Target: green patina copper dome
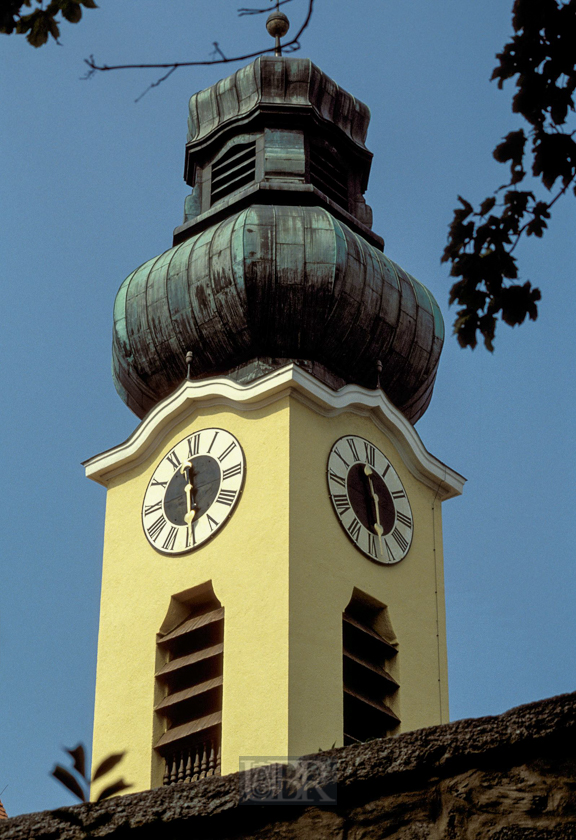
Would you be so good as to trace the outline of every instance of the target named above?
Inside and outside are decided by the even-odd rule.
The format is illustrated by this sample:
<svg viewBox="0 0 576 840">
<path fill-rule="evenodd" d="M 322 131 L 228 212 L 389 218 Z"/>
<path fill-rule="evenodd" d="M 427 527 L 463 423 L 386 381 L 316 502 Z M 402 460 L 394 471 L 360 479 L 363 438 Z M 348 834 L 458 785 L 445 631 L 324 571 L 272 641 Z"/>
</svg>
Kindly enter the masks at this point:
<svg viewBox="0 0 576 840">
<path fill-rule="evenodd" d="M 375 388 L 380 364 L 379 385 L 408 419 L 415 423 L 429 404 L 443 341 L 443 321 L 436 301 L 427 289 L 383 254 L 383 241 L 371 229 L 371 212 L 364 200 L 372 154 L 364 146 L 369 110 L 331 81 L 308 60 L 280 57 L 264 57 L 191 99 L 185 176 L 193 191 L 186 202 L 184 224 L 175 230 L 173 248 L 134 271 L 122 284 L 116 300 L 114 316 L 113 373 L 118 393 L 140 417 L 178 386 L 185 375 L 185 353 L 191 349 L 193 378 L 227 375 L 246 382 L 290 361 L 301 365 L 336 389 L 349 382 Z"/>
</svg>

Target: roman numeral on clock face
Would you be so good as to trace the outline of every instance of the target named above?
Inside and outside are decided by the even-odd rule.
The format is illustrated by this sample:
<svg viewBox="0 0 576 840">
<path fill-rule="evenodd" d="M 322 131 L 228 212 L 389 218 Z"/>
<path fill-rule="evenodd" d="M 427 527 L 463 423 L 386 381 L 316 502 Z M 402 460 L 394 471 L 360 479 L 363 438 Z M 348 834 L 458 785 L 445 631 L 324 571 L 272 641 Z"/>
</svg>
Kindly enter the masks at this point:
<svg viewBox="0 0 576 840">
<path fill-rule="evenodd" d="M 222 475 L 222 479 L 225 480 L 229 479 L 241 473 L 241 464 L 238 464 L 233 467 L 228 468 L 223 471 Z"/>
<path fill-rule="evenodd" d="M 216 528 L 218 527 L 219 523 L 212 517 L 208 514 L 206 515 L 207 519 L 210 529 L 211 532 Z"/>
<path fill-rule="evenodd" d="M 197 522 L 193 520 L 191 531 L 191 540 L 190 537 L 190 529 L 186 527 L 186 543 L 185 547 L 188 548 L 196 546 L 196 528 Z"/>
<path fill-rule="evenodd" d="M 188 439 L 188 454 L 189 458 L 193 457 L 199 453 L 200 441 L 200 437 L 201 433 L 199 432 Z"/>
<path fill-rule="evenodd" d="M 157 512 L 162 510 L 162 500 L 161 500 L 153 504 L 144 507 L 144 515 L 146 516 L 152 513 Z"/>
<path fill-rule="evenodd" d="M 348 498 L 346 494 L 336 494 L 333 496 L 333 500 L 339 514 L 342 515 L 347 512 L 350 508 L 350 504 Z"/>
<path fill-rule="evenodd" d="M 221 489 L 215 501 L 219 503 L 230 507 L 233 503 L 235 499 L 236 495 L 235 491 Z"/>
<path fill-rule="evenodd" d="M 175 527 L 171 527 L 167 537 L 161 547 L 166 550 L 173 550 L 174 548 L 178 532 L 178 529 Z"/>
<path fill-rule="evenodd" d="M 171 452 L 167 457 L 168 462 L 173 466 L 174 470 L 176 470 L 181 464 L 181 462 L 178 456 L 175 452 Z"/>
<path fill-rule="evenodd" d="M 346 481 L 344 477 L 336 473 L 334 470 L 330 469 L 329 472 L 329 479 L 342 487 L 346 487 Z"/>
<path fill-rule="evenodd" d="M 167 522 L 163 514 L 154 521 L 154 523 L 147 529 L 149 535 L 151 539 L 155 542 L 163 530 L 167 523 Z"/>
<path fill-rule="evenodd" d="M 335 447 L 333 450 L 334 454 L 339 458 L 347 469 L 349 469 L 350 465 L 341 454 L 339 450 Z"/>
<path fill-rule="evenodd" d="M 391 536 L 396 542 L 402 551 L 402 553 L 406 551 L 409 545 L 407 541 L 399 531 L 396 527 L 392 532 Z"/>
<path fill-rule="evenodd" d="M 236 446 L 236 445 L 235 441 L 229 444 L 229 446 L 220 454 L 222 455 L 218 456 L 218 461 L 221 462 L 231 453 Z"/>
<path fill-rule="evenodd" d="M 353 540 L 357 541 L 360 535 L 361 531 L 361 527 L 360 523 L 357 518 L 354 517 L 352 521 L 349 525 L 347 529 L 349 533 Z"/>
<path fill-rule="evenodd" d="M 368 543 L 368 552 L 373 555 L 378 556 L 377 545 L 376 537 L 371 533 L 367 531 Z"/>
<path fill-rule="evenodd" d="M 394 563 L 398 562 L 397 561 L 397 560 L 389 546 L 387 541 L 385 541 L 385 544 L 387 552 L 389 562 Z"/>
<path fill-rule="evenodd" d="M 356 444 L 353 438 L 347 438 L 347 442 L 353 457 L 355 461 L 359 461 L 360 459 L 356 445 Z"/>
<path fill-rule="evenodd" d="M 409 528 L 413 527 L 412 526 L 412 521 L 410 517 L 406 515 L 401 512 L 397 511 L 396 515 L 398 522 L 404 525 Z"/>
<path fill-rule="evenodd" d="M 375 447 L 368 443 L 369 442 L 364 441 L 365 455 L 365 459 L 369 466 L 375 467 Z"/>
</svg>

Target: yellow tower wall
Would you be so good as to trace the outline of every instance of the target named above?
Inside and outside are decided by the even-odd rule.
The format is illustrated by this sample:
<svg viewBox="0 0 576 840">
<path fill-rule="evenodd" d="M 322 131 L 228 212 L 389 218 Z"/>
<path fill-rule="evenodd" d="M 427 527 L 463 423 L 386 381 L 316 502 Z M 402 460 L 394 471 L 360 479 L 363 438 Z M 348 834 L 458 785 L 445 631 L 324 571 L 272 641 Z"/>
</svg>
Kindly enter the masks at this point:
<svg viewBox="0 0 576 840">
<path fill-rule="evenodd" d="M 342 615 L 355 587 L 385 604 L 400 646 L 395 675 L 401 685 L 394 710 L 402 720 L 400 732 L 449 720 L 440 511 L 439 498 L 457 494 L 445 481 L 434 488 L 416 476 L 409 442 L 416 434 L 388 403 L 384 409 L 405 431 L 391 434 L 375 408 L 354 403 L 335 411 L 328 406 L 329 390 L 314 402 L 304 395 L 318 386 L 305 374 L 293 370 L 251 389 L 229 384 L 187 383 L 146 419 L 126 443 L 87 462 L 88 475 L 108 487 L 107 499 L 93 746 L 94 767 L 111 752 L 126 751 L 122 771 L 135 792 L 162 784 L 162 763 L 152 747 L 162 730 L 154 715 L 157 631 L 164 628 L 172 597 L 210 581 L 225 611 L 222 734 L 222 774 L 238 771 L 241 756 L 293 756 L 342 744 Z M 155 466 L 181 438 L 211 425 L 227 429 L 239 439 L 246 456 L 246 477 L 242 496 L 229 521 L 213 539 L 194 552 L 176 557 L 159 554 L 147 541 L 141 525 L 142 499 Z M 356 434 L 371 440 L 391 461 L 408 492 L 415 522 L 413 543 L 405 560 L 394 566 L 379 566 L 361 554 L 347 537 L 335 515 L 327 489 L 326 464 L 331 445 L 344 434 Z"/>
<path fill-rule="evenodd" d="M 387 605 L 389 616 L 399 644 L 394 675 L 401 686 L 392 708 L 401 720 L 399 732 L 449 721 L 448 688 L 440 503 L 435 492 L 412 475 L 390 441 L 369 416 L 347 413 L 328 417 L 295 400 L 290 405 L 290 652 L 289 739 L 290 755 L 299 755 L 342 744 L 343 697 L 342 692 L 342 615 L 356 588 Z M 406 559 L 395 565 L 382 566 L 365 557 L 348 538 L 335 515 L 327 490 L 326 465 L 332 444 L 343 435 L 358 435 L 371 441 L 384 452 L 400 476 L 411 503 L 415 525 L 414 539 Z"/>
</svg>

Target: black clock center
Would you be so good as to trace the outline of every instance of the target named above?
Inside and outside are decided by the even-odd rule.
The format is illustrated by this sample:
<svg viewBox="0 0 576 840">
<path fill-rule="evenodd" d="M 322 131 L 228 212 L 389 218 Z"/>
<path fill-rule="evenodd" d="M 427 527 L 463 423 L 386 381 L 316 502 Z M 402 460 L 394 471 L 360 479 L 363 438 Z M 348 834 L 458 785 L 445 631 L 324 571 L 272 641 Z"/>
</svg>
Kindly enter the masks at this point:
<svg viewBox="0 0 576 840">
<path fill-rule="evenodd" d="M 194 520 L 196 521 L 210 508 L 217 496 L 221 481 L 221 471 L 217 460 L 209 455 L 201 455 L 193 457 L 190 472 L 192 487 L 191 496 L 192 508 L 195 512 Z M 173 476 L 167 487 L 164 501 L 164 509 L 166 517 L 173 525 L 180 526 L 186 525 L 185 516 L 187 512 L 187 500 L 185 488 L 188 483 L 187 475 L 178 469 Z"/>
<path fill-rule="evenodd" d="M 374 526 L 377 522 L 376 505 L 373 494 L 378 497 L 378 512 L 383 535 L 386 535 L 392 531 L 396 517 L 394 504 L 391 494 L 381 477 L 373 470 L 368 478 L 365 472 L 365 465 L 361 463 L 356 463 L 349 469 L 347 477 L 347 487 L 349 500 L 356 516 L 363 526 L 371 532 L 375 532 Z"/>
</svg>

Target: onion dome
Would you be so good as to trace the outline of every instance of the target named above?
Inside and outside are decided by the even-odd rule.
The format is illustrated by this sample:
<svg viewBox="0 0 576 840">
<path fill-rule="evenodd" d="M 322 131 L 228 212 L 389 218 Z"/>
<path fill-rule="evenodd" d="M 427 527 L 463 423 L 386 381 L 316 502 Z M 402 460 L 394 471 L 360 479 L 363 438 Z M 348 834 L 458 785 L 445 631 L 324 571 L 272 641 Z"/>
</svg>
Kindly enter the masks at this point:
<svg viewBox="0 0 576 840">
<path fill-rule="evenodd" d="M 443 341 L 443 320 L 436 301 L 426 288 L 383 254 L 383 240 L 371 230 L 372 214 L 364 199 L 372 156 L 364 144 L 370 115 L 366 106 L 340 88 L 307 59 L 264 56 L 190 100 L 185 178 L 192 190 L 185 203 L 184 223 L 174 231 L 173 248 L 144 264 L 126 278 L 117 296 L 114 313 L 113 376 L 119 395 L 140 418 L 175 389 L 186 375 L 185 352 L 192 351 L 191 376 L 198 379 L 224 374 L 245 383 L 287 363 L 296 363 L 335 389 L 352 382 L 371 389 L 378 385 L 411 422 L 417 421 L 429 404 Z"/>
</svg>

